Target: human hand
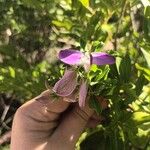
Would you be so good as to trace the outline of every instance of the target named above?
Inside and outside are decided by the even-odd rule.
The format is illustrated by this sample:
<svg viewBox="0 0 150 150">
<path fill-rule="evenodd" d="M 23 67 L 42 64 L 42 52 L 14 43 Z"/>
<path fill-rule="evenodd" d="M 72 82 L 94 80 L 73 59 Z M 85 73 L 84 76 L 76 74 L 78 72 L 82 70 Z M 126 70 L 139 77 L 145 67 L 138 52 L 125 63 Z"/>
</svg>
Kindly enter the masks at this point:
<svg viewBox="0 0 150 150">
<path fill-rule="evenodd" d="M 50 95 L 50 91 L 48 90 L 39 95 L 39 96 L 29 101 L 19 108 L 16 113 L 14 118 L 12 130 L 11 141 L 11 150 L 73 150 L 78 139 L 86 126 L 93 126 L 100 122 L 100 117 L 96 117 L 93 110 L 88 107 L 88 105 L 81 109 L 77 104 L 73 104 L 65 101 L 60 97 L 59 100 L 54 100 Z M 106 105 L 102 105 L 103 108 L 107 107 Z"/>
</svg>

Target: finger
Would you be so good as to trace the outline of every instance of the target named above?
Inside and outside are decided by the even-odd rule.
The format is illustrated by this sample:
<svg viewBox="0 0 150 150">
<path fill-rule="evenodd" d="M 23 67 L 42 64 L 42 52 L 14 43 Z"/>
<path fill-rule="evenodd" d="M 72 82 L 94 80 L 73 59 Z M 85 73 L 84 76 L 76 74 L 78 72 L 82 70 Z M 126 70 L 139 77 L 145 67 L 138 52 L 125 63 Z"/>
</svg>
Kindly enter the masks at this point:
<svg viewBox="0 0 150 150">
<path fill-rule="evenodd" d="M 100 117 L 96 112 L 94 112 L 90 119 L 99 120 L 100 120 L 100 119 L 101 115 Z"/>
<path fill-rule="evenodd" d="M 102 121 L 103 120 L 103 116 L 101 115 L 97 115 L 99 114 L 95 113 L 89 118 L 92 120 Z"/>
<path fill-rule="evenodd" d="M 46 111 L 52 112 L 55 113 L 60 113 L 66 110 L 70 103 L 67 102 L 63 100 L 64 99 L 60 97 L 56 97 L 54 98 L 51 94 L 53 93 L 49 90 L 47 90 L 45 91 L 39 95 L 39 96 L 35 98 L 35 100 L 41 103 L 45 107 Z"/>
<path fill-rule="evenodd" d="M 37 97 L 29 101 L 19 108 L 16 113 L 14 118 L 12 130 L 12 136 L 11 147 L 16 147 L 13 149 L 23 150 L 30 149 L 34 149 L 36 145 L 37 146 L 41 144 L 41 142 L 44 143 L 49 137 L 58 124 L 57 119 L 59 119 L 59 117 L 60 113 L 66 110 L 69 105 L 70 104 L 64 101 L 60 98 L 59 99 L 54 101 L 52 97 L 50 97 L 50 91 L 46 91 L 43 93 Z"/>
<path fill-rule="evenodd" d="M 67 109 L 69 105 L 69 103 L 62 100 L 62 98 L 58 98 L 57 100 L 54 100 L 53 97 L 50 96 L 50 91 L 49 90 L 45 91 L 35 98 L 31 100 L 26 103 L 20 108 L 19 109 L 23 110 L 25 116 L 32 118 L 35 120 L 45 122 L 57 120 L 59 116 L 59 114 Z"/>
<path fill-rule="evenodd" d="M 87 105 L 82 109 L 77 105 L 64 119 L 54 132 L 51 137 L 52 143 L 53 143 L 58 139 L 56 138 L 61 137 L 61 140 L 59 141 L 56 149 L 60 150 L 59 149 L 61 148 L 62 150 L 65 149 L 65 150 L 69 149 L 74 149 L 74 147 L 77 141 L 85 127 L 89 119 L 92 115 L 93 114 L 93 110 L 88 107 L 90 106 Z M 66 146 L 67 144 L 67 148 Z"/>
<path fill-rule="evenodd" d="M 101 123 L 99 122 L 101 121 L 90 119 L 87 124 L 86 127 L 89 128 L 94 128 Z"/>
<path fill-rule="evenodd" d="M 69 103 L 62 100 L 62 98 L 58 98 L 57 100 L 53 100 L 53 99 L 50 95 L 50 91 L 48 90 L 42 93 L 37 97 L 30 101 L 29 101 L 26 103 L 21 107 L 19 112 L 22 113 L 23 113 L 24 117 L 25 115 L 27 120 L 28 119 L 31 126 L 30 127 L 30 128 L 34 128 L 34 130 L 38 130 L 41 129 L 41 125 L 43 121 L 45 129 L 48 127 L 48 123 L 49 125 L 49 129 L 53 127 L 51 124 L 51 122 L 56 121 L 59 117 L 60 113 L 64 111 L 68 108 L 69 104 Z M 38 123 L 39 121 L 39 125 Z M 43 129 L 44 131 L 44 128 Z"/>
<path fill-rule="evenodd" d="M 57 122 L 48 122 L 45 120 L 49 120 L 45 116 L 44 119 L 38 118 L 39 117 L 37 116 L 42 117 L 41 113 L 34 113 L 33 110 L 29 108 L 31 103 L 31 107 L 33 103 L 34 102 L 30 102 L 30 104 L 28 103 L 28 105 L 20 107 L 17 111 L 15 115 L 12 128 L 11 143 L 11 150 L 19 150 L 34 149 L 38 146 L 42 144 L 49 136 L 52 132 L 53 128 L 54 128 L 57 126 Z M 34 107 L 34 112 L 42 107 L 36 108 L 38 107 Z M 35 115 L 33 116 L 32 116 L 33 114 Z M 31 111 L 31 114 L 30 113 Z"/>
<path fill-rule="evenodd" d="M 95 117 L 95 115 L 92 115 L 92 116 L 89 120 L 86 126 L 88 128 L 93 128 L 100 124 L 104 119 L 104 118 L 105 117 L 101 116 L 96 117 L 98 116 Z"/>
</svg>

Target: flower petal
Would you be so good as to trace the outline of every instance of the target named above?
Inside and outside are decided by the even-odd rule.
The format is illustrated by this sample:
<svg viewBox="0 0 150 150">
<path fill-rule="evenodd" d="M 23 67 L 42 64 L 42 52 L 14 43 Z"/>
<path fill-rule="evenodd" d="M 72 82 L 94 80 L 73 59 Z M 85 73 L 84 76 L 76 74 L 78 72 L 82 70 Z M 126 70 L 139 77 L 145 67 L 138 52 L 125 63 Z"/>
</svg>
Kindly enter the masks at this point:
<svg viewBox="0 0 150 150">
<path fill-rule="evenodd" d="M 81 58 L 85 55 L 83 53 L 77 50 L 69 49 L 64 49 L 66 50 L 61 50 L 59 53 L 59 59 L 65 63 L 72 65 L 76 65 L 80 64 L 80 62 Z"/>
<path fill-rule="evenodd" d="M 70 102 L 74 103 L 72 102 L 77 102 L 78 100 L 78 92 L 77 87 L 70 95 L 63 98 L 64 101 Z"/>
<path fill-rule="evenodd" d="M 114 64 L 115 62 L 115 58 L 112 56 L 106 53 L 102 52 L 94 52 L 92 53 L 91 54 L 91 64 L 103 65 L 110 64 Z"/>
<path fill-rule="evenodd" d="M 58 81 L 56 83 L 53 88 L 53 90 L 58 96 L 62 96 L 64 97 L 70 95 L 75 89 L 77 85 L 77 75 L 75 71 L 71 70 L 66 70 L 64 76 Z"/>
<path fill-rule="evenodd" d="M 87 81 L 82 81 L 82 83 L 80 87 L 79 94 L 79 105 L 80 107 L 84 107 L 85 106 L 85 102 L 87 95 L 88 88 L 87 83 Z"/>
</svg>

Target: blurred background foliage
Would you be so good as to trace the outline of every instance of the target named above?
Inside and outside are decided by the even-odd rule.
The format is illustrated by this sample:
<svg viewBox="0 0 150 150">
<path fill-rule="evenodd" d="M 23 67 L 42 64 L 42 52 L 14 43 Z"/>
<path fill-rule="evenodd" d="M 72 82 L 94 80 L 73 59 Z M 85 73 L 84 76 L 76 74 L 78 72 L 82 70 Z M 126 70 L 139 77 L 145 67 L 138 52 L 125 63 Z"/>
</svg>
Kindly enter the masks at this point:
<svg viewBox="0 0 150 150">
<path fill-rule="evenodd" d="M 89 129 L 82 135 L 77 144 L 77 149 L 86 150 L 129 150 L 127 149 L 137 150 L 141 149 L 146 150 L 150 150 L 150 60 L 150 0 L 58 0 L 0 0 L 0 108 L 0 114 L 1 118 L 0 125 L 0 142 L 3 143 L 0 149 L 9 149 L 7 143 L 9 143 L 10 136 L 6 137 L 11 129 L 12 118 L 17 108 L 27 100 L 37 95 L 45 89 L 45 83 L 48 80 L 51 86 L 60 78 L 65 67 L 57 61 L 57 54 L 60 49 L 69 48 L 75 48 L 84 51 L 109 51 L 112 55 L 116 56 L 116 64 L 109 67 L 101 68 L 96 69 L 92 68 L 93 74 L 91 80 L 94 82 L 99 82 L 101 86 L 96 88 L 93 84 L 93 89 L 98 89 L 97 94 L 106 97 L 109 101 L 109 109 L 101 112 L 105 119 L 96 129 Z M 96 103 L 92 103 L 92 107 L 97 111 L 99 111 Z"/>
</svg>

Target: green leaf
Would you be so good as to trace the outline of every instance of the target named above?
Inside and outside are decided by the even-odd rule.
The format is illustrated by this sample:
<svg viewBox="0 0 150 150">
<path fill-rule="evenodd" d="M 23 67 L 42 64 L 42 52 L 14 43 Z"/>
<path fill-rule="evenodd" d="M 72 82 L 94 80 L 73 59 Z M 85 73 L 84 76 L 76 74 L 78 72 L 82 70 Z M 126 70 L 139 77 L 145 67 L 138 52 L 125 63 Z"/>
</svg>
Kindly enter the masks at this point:
<svg viewBox="0 0 150 150">
<path fill-rule="evenodd" d="M 144 49 L 142 47 L 141 50 L 144 56 L 149 67 L 150 69 L 150 53 Z"/>
<path fill-rule="evenodd" d="M 94 64 L 93 63 L 90 69 L 90 71 L 96 72 L 98 70 L 98 66 Z"/>
<path fill-rule="evenodd" d="M 88 41 L 89 40 L 90 41 L 93 37 L 94 39 L 94 34 L 96 34 L 96 27 L 99 22 L 100 22 L 101 14 L 102 16 L 101 12 L 97 11 L 96 11 L 94 15 L 91 16 L 86 28 L 84 32 L 83 31 L 83 35 L 82 35 L 85 40 Z M 98 36 L 99 38 L 99 35 Z"/>
<path fill-rule="evenodd" d="M 102 150 L 106 150 L 107 146 L 106 140 L 107 142 L 108 140 L 108 136 L 107 139 L 104 135 L 104 131 L 102 129 L 99 131 L 91 133 L 81 142 L 80 146 L 80 150 L 100 150 L 98 149 Z"/>
<path fill-rule="evenodd" d="M 146 18 L 150 19 L 150 5 L 146 7 L 144 13 Z"/>
<path fill-rule="evenodd" d="M 71 22 L 67 20 L 61 21 L 53 20 L 52 23 L 58 27 L 63 27 L 67 29 L 68 30 L 70 30 L 72 26 L 72 23 Z"/>
<path fill-rule="evenodd" d="M 150 81 L 150 69 L 143 67 L 136 63 L 135 65 L 137 69 L 141 71 L 146 79 L 149 81 Z"/>
<path fill-rule="evenodd" d="M 146 79 L 142 73 L 136 82 L 135 86 L 136 84 L 135 92 L 136 90 L 136 95 L 140 95 L 142 91 L 143 87 L 148 81 Z"/>
<path fill-rule="evenodd" d="M 92 65 L 92 66 L 89 73 L 88 74 L 88 78 L 90 81 L 91 82 L 90 85 L 94 85 L 99 82 L 99 81 L 103 79 L 103 80 L 107 80 L 108 74 L 110 70 L 109 66 L 107 65 L 103 67 L 102 66 L 100 70 L 100 67 L 95 66 L 97 65 Z"/>
<path fill-rule="evenodd" d="M 138 112 L 134 112 L 132 117 L 134 121 L 138 124 L 141 124 L 145 122 L 150 122 L 150 114 L 145 112 L 140 111 Z"/>
<path fill-rule="evenodd" d="M 94 109 L 98 115 L 100 115 L 102 111 L 101 106 L 100 108 L 100 104 L 96 97 L 97 96 L 91 95 L 90 98 L 89 104 L 90 108 Z"/>
<path fill-rule="evenodd" d="M 150 39 L 150 5 L 146 7 L 145 8 L 144 14 L 145 18 L 144 16 L 144 22 L 143 26 L 145 38 L 149 41 Z"/>
<path fill-rule="evenodd" d="M 79 0 L 82 4 L 84 7 L 88 8 L 89 6 L 89 0 Z"/>
<path fill-rule="evenodd" d="M 108 75 L 109 71 L 110 70 L 108 65 L 107 64 L 101 74 L 99 74 L 96 78 L 97 81 L 102 80 L 100 79 L 104 78 L 104 80 L 106 80 Z"/>
<path fill-rule="evenodd" d="M 110 69 L 109 74 L 111 77 L 112 78 L 117 78 L 118 80 L 119 77 L 116 64 L 112 64 L 114 65 L 110 65 Z"/>
<path fill-rule="evenodd" d="M 14 68 L 13 68 L 10 66 L 8 67 L 10 72 L 10 76 L 13 78 L 15 78 L 15 72 Z"/>
<path fill-rule="evenodd" d="M 150 75 L 150 69 L 148 69 L 144 67 L 143 67 L 136 63 L 135 65 L 137 69 L 138 69 L 146 73 L 146 74 Z"/>
<path fill-rule="evenodd" d="M 129 82 L 131 75 L 131 60 L 128 54 L 127 53 L 125 57 L 121 59 L 122 58 L 117 58 L 116 61 L 117 69 L 120 76 L 120 78 L 121 82 L 125 82 L 125 83 Z"/>
</svg>

